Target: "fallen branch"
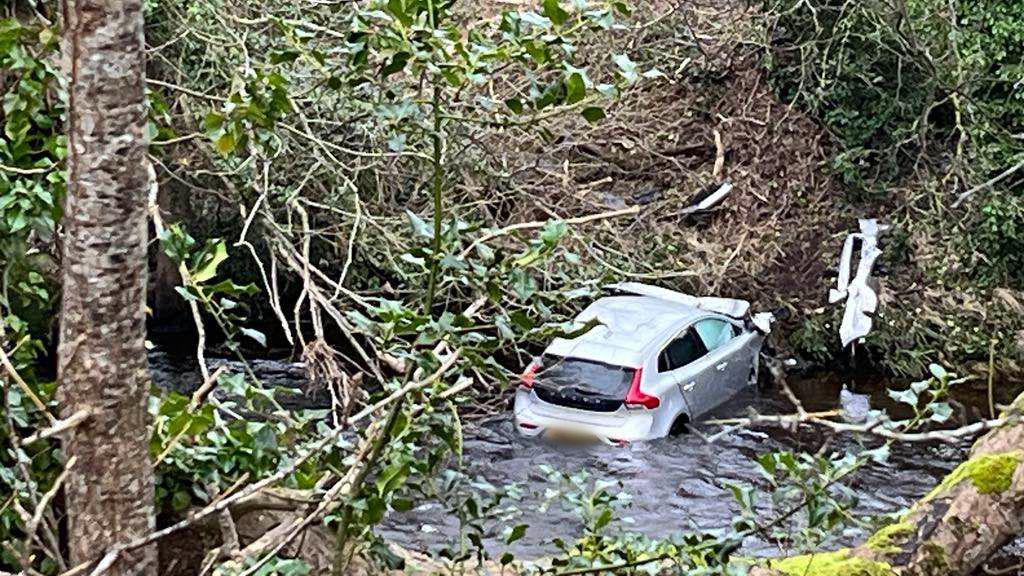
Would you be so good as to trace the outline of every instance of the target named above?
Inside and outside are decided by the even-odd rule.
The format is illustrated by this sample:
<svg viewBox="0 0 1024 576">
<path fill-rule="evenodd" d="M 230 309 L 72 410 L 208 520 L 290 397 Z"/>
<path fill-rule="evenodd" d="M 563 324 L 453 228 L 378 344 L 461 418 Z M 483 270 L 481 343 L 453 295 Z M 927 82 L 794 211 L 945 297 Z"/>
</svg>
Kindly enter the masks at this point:
<svg viewBox="0 0 1024 576">
<path fill-rule="evenodd" d="M 984 189 L 995 185 L 1024 167 L 1024 159 L 1005 171 L 989 180 L 970 189 L 960 194 L 956 200 L 952 205 L 952 208 L 957 208 L 972 195 Z"/>
<path fill-rule="evenodd" d="M 840 409 L 832 411 L 778 415 L 753 414 L 749 417 L 711 420 L 707 424 L 729 426 L 734 429 L 762 425 L 790 427 L 802 425 L 817 425 L 842 433 L 856 433 L 874 435 L 886 439 L 907 442 L 933 442 L 938 441 L 954 444 L 983 432 L 1019 423 L 1020 419 L 1015 416 L 982 421 L 955 429 L 937 430 L 916 433 L 908 432 L 901 432 L 883 427 L 890 420 L 878 418 L 859 424 L 832 421 L 827 418 L 844 415 Z M 709 441 L 718 440 L 720 433 L 709 437 Z"/>
<path fill-rule="evenodd" d="M 439 379 L 445 372 L 453 366 L 461 354 L 457 351 L 449 355 L 435 371 L 427 378 L 409 383 L 395 391 L 385 398 L 370 406 L 366 407 L 358 413 L 350 418 L 349 422 L 353 424 L 372 414 L 381 408 L 403 397 L 410 392 L 420 390 L 428 386 Z"/>
<path fill-rule="evenodd" d="M 765 560 L 750 571 L 751 576 L 776 576 L 782 574 L 816 574 L 826 566 L 836 573 L 868 573 L 879 576 L 905 574 L 941 574 L 951 576 L 971 574 L 997 550 L 1024 531 L 1024 460 L 1024 424 L 1017 418 L 1013 423 L 993 429 L 974 444 L 969 458 L 953 471 L 931 491 L 900 516 L 898 523 L 882 529 L 858 547 L 786 558 Z M 1014 402 L 1017 412 L 1024 401 L 1023 394 Z"/>
<path fill-rule="evenodd" d="M 484 235 L 474 241 L 460 253 L 459 258 L 463 259 L 478 245 L 496 238 L 507 235 L 515 231 L 541 228 L 546 225 L 548 221 L 532 221 L 510 225 Z M 599 220 L 639 214 L 641 206 L 635 205 L 628 208 L 562 220 L 566 225 L 577 225 Z"/>
<path fill-rule="evenodd" d="M 90 576 L 98 576 L 105 573 L 124 552 L 146 546 L 170 535 L 210 519 L 214 515 L 241 502 L 251 504 L 257 499 L 263 497 L 263 492 L 269 487 L 283 480 L 312 457 L 336 443 L 347 428 L 335 427 L 320 438 L 299 448 L 297 456 L 291 461 L 273 474 L 240 490 L 232 495 L 216 501 L 193 513 L 186 518 L 170 526 L 109 549 L 99 561 L 84 562 L 60 574 L 60 576 L 77 576 L 85 573 L 93 566 Z M 426 379 L 408 384 L 385 399 L 364 410 L 365 414 L 361 418 L 392 402 L 396 401 L 410 391 L 422 389 L 440 377 L 452 364 L 443 364 L 441 368 Z"/>
</svg>

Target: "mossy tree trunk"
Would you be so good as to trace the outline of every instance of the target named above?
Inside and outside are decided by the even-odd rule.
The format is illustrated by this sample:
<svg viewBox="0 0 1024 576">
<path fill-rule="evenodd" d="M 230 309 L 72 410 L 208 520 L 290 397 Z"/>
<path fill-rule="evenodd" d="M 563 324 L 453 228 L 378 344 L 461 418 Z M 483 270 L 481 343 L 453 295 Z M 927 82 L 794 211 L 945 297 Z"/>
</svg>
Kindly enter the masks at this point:
<svg viewBox="0 0 1024 576">
<path fill-rule="evenodd" d="M 65 72 L 69 82 L 67 183 L 68 191 L 63 222 L 63 295 L 60 328 L 59 400 L 64 417 L 87 409 L 91 416 L 70 434 L 65 444 L 66 455 L 78 457 L 65 483 L 70 558 L 74 564 L 96 560 L 113 547 L 149 533 L 153 528 L 153 472 L 149 456 L 146 405 L 149 392 L 145 343 L 147 145 L 144 131 L 147 115 L 145 103 L 143 17 L 141 0 L 65 0 L 62 6 Z M 149 546 L 121 556 L 108 574 L 156 574 L 155 550 Z"/>
<path fill-rule="evenodd" d="M 892 574 L 922 576 L 950 576 L 970 574 L 995 552 L 1024 531 L 1024 437 L 1024 424 L 1019 423 L 988 432 L 975 444 L 968 459 L 947 476 L 937 487 L 907 511 L 899 523 L 881 530 L 861 545 L 852 549 L 787 558 L 768 562 L 752 571 L 752 576 L 763 576 L 779 574 L 809 576 L 880 576 Z M 1021 397 L 1014 406 L 1024 405 Z"/>
</svg>

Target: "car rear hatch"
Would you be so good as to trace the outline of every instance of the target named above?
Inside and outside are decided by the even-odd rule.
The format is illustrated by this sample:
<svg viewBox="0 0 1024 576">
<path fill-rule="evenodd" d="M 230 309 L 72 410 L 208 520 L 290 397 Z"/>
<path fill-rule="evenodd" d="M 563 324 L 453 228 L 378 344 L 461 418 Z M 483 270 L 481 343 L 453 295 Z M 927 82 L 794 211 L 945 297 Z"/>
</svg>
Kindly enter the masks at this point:
<svg viewBox="0 0 1024 576">
<path fill-rule="evenodd" d="M 623 405 L 637 369 L 601 363 L 596 361 L 547 355 L 540 359 L 533 376 L 533 391 L 540 400 L 555 405 L 597 412 L 615 412 Z"/>
</svg>

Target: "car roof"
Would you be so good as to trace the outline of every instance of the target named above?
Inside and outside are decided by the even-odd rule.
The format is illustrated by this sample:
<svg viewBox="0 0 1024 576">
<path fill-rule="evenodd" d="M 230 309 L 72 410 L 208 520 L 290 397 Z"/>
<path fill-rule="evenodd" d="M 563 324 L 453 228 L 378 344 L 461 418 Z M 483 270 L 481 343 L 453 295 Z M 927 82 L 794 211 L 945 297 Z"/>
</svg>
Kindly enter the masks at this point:
<svg viewBox="0 0 1024 576">
<path fill-rule="evenodd" d="M 571 339 L 557 338 L 547 347 L 546 354 L 597 361 L 612 365 L 636 367 L 641 366 L 652 350 L 691 322 L 710 313 L 697 307 L 650 296 L 629 295 L 604 297 L 595 301 L 576 317 L 574 323 L 581 326 L 595 320 L 600 324 L 580 336 Z"/>
</svg>

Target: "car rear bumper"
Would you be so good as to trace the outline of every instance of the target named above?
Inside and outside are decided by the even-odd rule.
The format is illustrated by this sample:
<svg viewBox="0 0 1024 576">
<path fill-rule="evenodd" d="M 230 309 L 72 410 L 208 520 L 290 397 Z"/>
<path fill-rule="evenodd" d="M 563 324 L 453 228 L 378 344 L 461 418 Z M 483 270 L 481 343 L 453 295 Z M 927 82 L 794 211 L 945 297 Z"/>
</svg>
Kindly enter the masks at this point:
<svg viewBox="0 0 1024 576">
<path fill-rule="evenodd" d="M 655 420 L 653 411 L 640 409 L 635 410 L 623 407 L 614 412 L 596 412 L 555 405 L 540 400 L 532 391 L 521 388 L 516 391 L 514 415 L 516 429 L 523 435 L 533 437 L 547 435 L 554 432 L 569 433 L 578 436 L 592 436 L 608 444 L 651 439 L 656 437 L 653 433 Z"/>
</svg>

